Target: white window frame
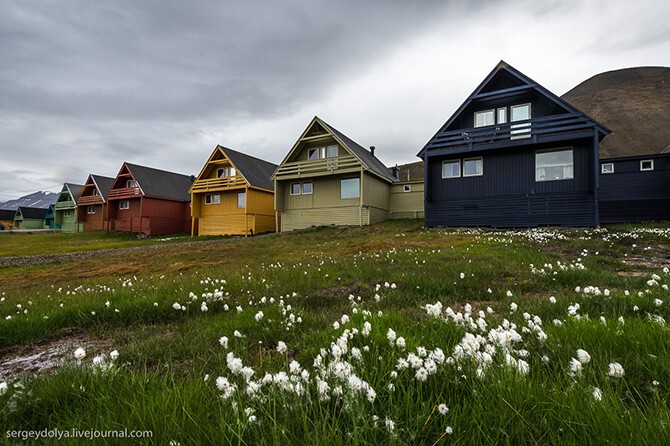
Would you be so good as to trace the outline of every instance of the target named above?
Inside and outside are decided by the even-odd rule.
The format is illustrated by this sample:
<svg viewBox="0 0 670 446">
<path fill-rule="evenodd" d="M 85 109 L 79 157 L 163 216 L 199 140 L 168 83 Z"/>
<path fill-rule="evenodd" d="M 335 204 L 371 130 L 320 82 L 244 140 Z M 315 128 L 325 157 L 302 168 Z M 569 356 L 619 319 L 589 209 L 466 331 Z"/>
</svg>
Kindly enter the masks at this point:
<svg viewBox="0 0 670 446">
<path fill-rule="evenodd" d="M 87 206 L 87 213 L 88 215 L 92 215 L 95 214 L 95 206 Z"/>
<path fill-rule="evenodd" d="M 215 205 L 220 204 L 220 194 L 206 194 L 205 197 L 205 205 Z"/>
<path fill-rule="evenodd" d="M 654 169 L 654 160 L 652 159 L 646 159 L 644 160 L 640 160 L 640 171 L 653 171 Z M 650 167 L 646 168 L 644 167 L 644 163 L 650 163 Z"/>
<path fill-rule="evenodd" d="M 72 210 L 68 209 L 66 210 L 64 210 L 64 217 L 71 217 L 72 215 Z"/>
<path fill-rule="evenodd" d="M 133 188 L 137 187 L 136 181 L 132 180 L 127 180 L 126 183 L 126 188 Z"/>
<path fill-rule="evenodd" d="M 462 170 L 461 165 L 461 161 L 460 159 L 452 160 L 443 160 L 442 163 L 442 171 L 441 173 L 442 179 L 446 179 L 459 178 L 461 177 Z M 458 165 L 458 174 L 454 176 L 445 176 L 444 173 L 444 165 L 447 164 L 453 164 L 455 163 L 459 164 Z"/>
<path fill-rule="evenodd" d="M 313 193 L 313 182 L 311 181 L 307 181 L 309 182 L 304 182 L 302 183 L 301 192 L 304 195 L 312 195 Z M 308 184 L 309 184 L 311 188 L 312 189 L 308 192 L 305 191 L 305 185 Z"/>
<path fill-rule="evenodd" d="M 338 157 L 339 150 L 338 145 L 334 144 L 336 145 L 330 145 L 326 147 L 326 157 L 329 158 L 334 158 Z M 331 152 L 333 152 L 335 153 L 331 155 Z"/>
<path fill-rule="evenodd" d="M 535 151 L 535 182 L 546 182 L 557 181 L 574 180 L 575 166 L 574 151 L 574 147 L 563 147 L 559 148 L 548 149 L 540 150 Z M 569 177 L 560 178 L 556 179 L 552 178 L 538 179 L 537 170 L 538 172 L 537 157 L 538 154 L 553 153 L 556 152 L 571 152 L 571 157 L 572 175 Z M 559 167 L 557 166 L 544 166 L 544 168 L 549 167 Z"/>
<path fill-rule="evenodd" d="M 605 163 L 601 164 L 601 174 L 613 174 L 614 172 L 614 163 Z"/>
<path fill-rule="evenodd" d="M 485 110 L 482 110 L 474 112 L 473 121 L 473 127 L 476 128 L 484 127 L 492 125 L 495 125 L 496 119 L 496 110 L 494 109 L 489 109 Z M 490 113 L 492 117 L 492 124 L 483 125 L 479 126 L 477 124 L 477 116 L 483 114 L 488 114 Z"/>
<path fill-rule="evenodd" d="M 119 209 L 122 210 L 128 210 L 130 206 L 130 204 L 129 200 L 123 200 L 119 201 Z"/>
<path fill-rule="evenodd" d="M 237 197 L 237 208 L 239 209 L 246 208 L 246 192 L 238 192 Z M 240 204 L 240 198 L 243 197 L 243 202 L 241 206 Z"/>
<path fill-rule="evenodd" d="M 403 185 L 403 192 L 411 192 L 411 185 L 409 184 L 405 184 L 407 185 Z"/>
<path fill-rule="evenodd" d="M 467 158 L 463 159 L 462 172 L 462 176 L 465 177 L 483 176 L 483 157 L 474 157 L 470 158 Z M 481 163 L 481 169 L 480 173 L 470 174 L 466 174 L 465 167 L 465 163 L 468 161 L 477 161 L 478 159 Z"/>
<path fill-rule="evenodd" d="M 511 124 L 510 129 L 511 139 L 515 139 L 528 138 L 531 136 L 531 122 L 516 124 Z M 513 112 L 515 108 L 524 107 L 528 106 L 528 117 L 520 121 L 528 120 L 532 119 L 532 105 L 529 101 L 528 103 L 523 103 L 510 106 L 509 119 L 509 123 L 518 122 L 513 120 Z"/>
<path fill-rule="evenodd" d="M 316 148 L 309 148 L 308 151 L 308 160 L 314 161 L 319 159 L 320 157 L 320 151 L 318 147 Z M 316 154 L 316 158 L 312 159 L 312 154 Z"/>
<path fill-rule="evenodd" d="M 94 188 L 91 195 L 94 196 L 98 196 L 99 194 L 99 192 L 97 188 Z"/>
<path fill-rule="evenodd" d="M 359 199 L 360 197 L 361 180 L 360 177 L 352 177 L 348 178 L 341 178 L 340 183 L 340 199 L 345 200 L 355 199 Z M 358 181 L 358 185 L 357 194 L 356 196 L 347 197 L 343 197 L 343 193 L 342 195 L 343 190 L 342 186 L 344 181 L 348 181 L 350 180 L 354 180 Z"/>
<path fill-rule="evenodd" d="M 507 123 L 507 107 L 501 107 L 496 109 L 496 123 L 498 124 L 502 124 Z"/>
<path fill-rule="evenodd" d="M 301 184 L 298 182 L 294 183 L 290 183 L 290 189 L 289 191 L 291 196 L 294 196 L 301 195 Z M 296 193 L 293 192 L 294 189 L 293 188 L 294 184 L 298 186 L 298 192 Z"/>
</svg>

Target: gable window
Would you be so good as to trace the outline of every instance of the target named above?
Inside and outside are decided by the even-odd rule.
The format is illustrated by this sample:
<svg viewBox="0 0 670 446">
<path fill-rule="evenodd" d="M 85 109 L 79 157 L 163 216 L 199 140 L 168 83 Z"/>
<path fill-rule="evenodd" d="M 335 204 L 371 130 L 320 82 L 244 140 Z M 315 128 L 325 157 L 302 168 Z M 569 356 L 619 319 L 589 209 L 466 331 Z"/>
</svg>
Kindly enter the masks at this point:
<svg viewBox="0 0 670 446">
<path fill-rule="evenodd" d="M 301 188 L 300 183 L 291 183 L 290 190 L 290 195 L 300 195 L 301 191 Z"/>
<path fill-rule="evenodd" d="M 483 175 L 483 160 L 482 156 L 477 158 L 463 159 L 463 177 L 474 176 L 479 176 Z"/>
<path fill-rule="evenodd" d="M 655 160 L 652 159 L 648 160 L 641 160 L 640 163 L 640 171 L 653 171 L 654 169 L 654 161 Z"/>
<path fill-rule="evenodd" d="M 336 145 L 332 145 L 327 147 L 327 157 L 331 158 L 333 157 L 337 157 L 338 155 L 338 146 Z"/>
<path fill-rule="evenodd" d="M 312 194 L 313 192 L 313 184 L 310 180 L 310 182 L 304 182 L 302 185 L 302 194 L 307 195 Z"/>
<path fill-rule="evenodd" d="M 442 178 L 457 178 L 461 176 L 461 171 L 460 160 L 451 160 L 447 161 L 442 161 Z"/>
<path fill-rule="evenodd" d="M 119 209 L 121 210 L 125 210 L 129 209 L 129 200 L 122 200 L 120 201 L 119 202 Z"/>
<path fill-rule="evenodd" d="M 522 121 L 531 119 L 531 103 L 516 105 L 510 107 L 511 122 Z M 530 123 L 526 123 L 522 124 L 511 125 L 511 131 L 512 139 L 514 139 L 530 137 Z"/>
<path fill-rule="evenodd" d="M 497 122 L 498 124 L 502 124 L 507 122 L 507 107 L 497 108 Z"/>
<path fill-rule="evenodd" d="M 91 215 L 95 214 L 95 206 L 88 206 L 87 209 L 87 214 Z"/>
<path fill-rule="evenodd" d="M 495 119 L 494 110 L 492 109 L 490 110 L 480 111 L 474 113 L 474 127 L 480 127 L 487 126 L 495 124 Z"/>
<path fill-rule="evenodd" d="M 236 176 L 236 169 L 233 167 L 228 166 L 230 167 L 218 168 L 217 171 L 217 178 L 221 178 L 228 177 Z"/>
<path fill-rule="evenodd" d="M 237 195 L 237 207 L 240 208 L 245 208 L 246 206 L 246 192 L 239 192 Z"/>
<path fill-rule="evenodd" d="M 346 179 L 341 179 L 341 199 L 354 199 L 360 197 L 360 178 L 350 178 Z"/>
<path fill-rule="evenodd" d="M 206 205 L 215 204 L 219 204 L 220 202 L 220 195 L 218 194 L 208 194 L 206 195 L 205 196 L 205 203 Z"/>
<path fill-rule="evenodd" d="M 558 150 L 540 151 L 536 152 L 535 161 L 535 176 L 536 182 L 573 179 L 573 172 L 574 168 L 573 157 L 573 152 L 572 148 L 567 148 Z"/>
<path fill-rule="evenodd" d="M 92 192 L 92 196 L 98 196 L 99 194 L 99 193 L 98 189 L 93 189 Z"/>
<path fill-rule="evenodd" d="M 601 174 L 610 174 L 614 173 L 614 164 L 612 163 L 605 163 L 601 165 Z"/>
<path fill-rule="evenodd" d="M 311 160 L 318 160 L 319 158 L 319 149 L 317 148 L 313 148 L 308 150 L 308 159 Z"/>
<path fill-rule="evenodd" d="M 336 158 L 338 155 L 338 145 L 329 145 L 331 146 L 312 148 L 308 149 L 308 160 L 315 160 L 327 158 Z"/>
<path fill-rule="evenodd" d="M 411 192 L 411 185 L 403 185 L 403 192 Z"/>
<path fill-rule="evenodd" d="M 126 183 L 126 188 L 132 188 L 136 187 L 136 182 L 133 180 L 127 180 Z"/>
</svg>

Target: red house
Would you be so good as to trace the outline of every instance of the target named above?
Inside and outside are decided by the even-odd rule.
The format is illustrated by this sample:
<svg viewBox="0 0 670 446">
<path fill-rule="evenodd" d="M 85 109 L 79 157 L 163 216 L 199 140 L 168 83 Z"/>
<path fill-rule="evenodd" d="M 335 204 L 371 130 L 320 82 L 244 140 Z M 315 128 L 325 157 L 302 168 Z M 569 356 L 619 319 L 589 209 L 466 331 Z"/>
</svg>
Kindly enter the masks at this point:
<svg viewBox="0 0 670 446">
<path fill-rule="evenodd" d="M 108 192 L 115 180 L 114 178 L 90 174 L 86 181 L 80 197 L 77 203 L 78 211 L 77 222 L 83 224 L 83 231 L 103 230 L 108 229 L 107 206 L 107 196 Z"/>
<path fill-rule="evenodd" d="M 173 233 L 190 232 L 190 200 L 189 189 L 194 179 L 190 176 L 127 163 L 124 163 L 107 195 L 107 215 L 109 222 L 109 230 L 140 233 L 148 236 Z"/>
</svg>

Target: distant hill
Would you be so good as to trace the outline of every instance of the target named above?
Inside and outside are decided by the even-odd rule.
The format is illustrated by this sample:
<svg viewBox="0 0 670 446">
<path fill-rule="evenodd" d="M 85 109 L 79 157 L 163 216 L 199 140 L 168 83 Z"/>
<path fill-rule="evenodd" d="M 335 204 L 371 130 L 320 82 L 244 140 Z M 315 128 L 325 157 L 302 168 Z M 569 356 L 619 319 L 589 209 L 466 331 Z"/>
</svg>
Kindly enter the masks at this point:
<svg viewBox="0 0 670 446">
<path fill-rule="evenodd" d="M 0 209 L 6 209 L 15 210 L 20 206 L 25 207 L 46 208 L 50 205 L 56 202 L 59 194 L 53 192 L 40 191 L 12 200 L 5 202 L 0 202 Z"/>
<path fill-rule="evenodd" d="M 606 72 L 594 76 L 564 94 L 562 98 L 609 128 L 613 132 L 602 140 L 600 148 L 600 158 L 659 153 L 670 146 L 670 67 L 637 67 Z"/>
</svg>

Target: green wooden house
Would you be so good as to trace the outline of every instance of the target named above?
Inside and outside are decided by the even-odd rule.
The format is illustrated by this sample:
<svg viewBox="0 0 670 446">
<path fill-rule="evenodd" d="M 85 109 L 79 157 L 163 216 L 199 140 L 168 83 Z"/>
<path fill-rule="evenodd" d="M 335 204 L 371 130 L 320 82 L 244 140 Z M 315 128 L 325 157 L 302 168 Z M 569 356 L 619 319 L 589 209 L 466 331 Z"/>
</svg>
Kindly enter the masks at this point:
<svg viewBox="0 0 670 446">
<path fill-rule="evenodd" d="M 82 226 L 78 221 L 77 203 L 85 186 L 71 183 L 65 183 L 54 205 L 55 215 L 54 219 L 56 228 L 60 227 L 63 232 L 72 233 L 82 231 Z"/>
<path fill-rule="evenodd" d="M 314 117 L 272 176 L 275 186 L 275 210 L 278 223 L 281 212 L 281 222 L 278 226 L 278 231 L 287 231 L 314 226 L 334 225 L 367 225 L 387 220 L 390 214 L 390 186 L 398 181 L 389 170 L 374 154 L 374 148 L 366 149 L 318 117 Z"/>
<path fill-rule="evenodd" d="M 47 208 L 41 208 L 19 207 L 16 212 L 14 219 L 14 228 L 20 230 L 45 229 L 44 223 L 44 219 L 48 210 Z"/>
<path fill-rule="evenodd" d="M 44 228 L 53 229 L 60 229 L 60 227 L 56 228 L 55 221 L 55 213 L 54 204 L 52 204 L 47 208 L 47 212 L 44 218 Z"/>
</svg>

